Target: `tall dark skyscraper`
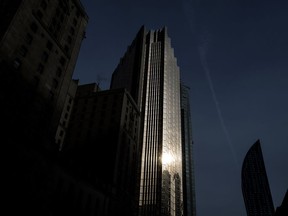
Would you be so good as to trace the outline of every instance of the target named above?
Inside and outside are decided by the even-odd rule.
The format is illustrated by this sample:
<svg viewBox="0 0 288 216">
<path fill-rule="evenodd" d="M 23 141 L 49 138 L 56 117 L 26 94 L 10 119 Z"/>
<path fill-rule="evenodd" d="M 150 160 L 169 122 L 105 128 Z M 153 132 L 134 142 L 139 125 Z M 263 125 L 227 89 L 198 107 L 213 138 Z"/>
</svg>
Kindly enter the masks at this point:
<svg viewBox="0 0 288 216">
<path fill-rule="evenodd" d="M 196 204 L 195 189 L 194 166 L 193 149 L 192 130 L 192 126 L 190 109 L 189 96 L 189 87 L 182 84 L 181 85 L 181 124 L 182 136 L 183 168 L 183 193 L 184 201 L 183 205 L 184 209 L 184 216 L 196 216 Z"/>
<path fill-rule="evenodd" d="M 247 213 L 247 216 L 274 216 L 274 206 L 267 176 L 263 157 L 260 142 L 258 139 L 252 146 L 247 153 L 243 162 L 242 169 L 242 191 L 246 209 Z"/>
<path fill-rule="evenodd" d="M 181 125 L 180 88 L 180 72 L 171 43 L 170 39 L 167 34 L 167 28 L 165 27 L 159 30 L 153 30 L 147 31 L 143 26 L 119 63 L 113 74 L 111 84 L 111 89 L 125 87 L 129 91 L 139 107 L 141 115 L 141 129 L 140 138 L 142 147 L 141 172 L 140 176 L 139 215 L 143 216 L 164 215 L 179 216 L 183 214 L 183 190 L 182 167 Z"/>
</svg>

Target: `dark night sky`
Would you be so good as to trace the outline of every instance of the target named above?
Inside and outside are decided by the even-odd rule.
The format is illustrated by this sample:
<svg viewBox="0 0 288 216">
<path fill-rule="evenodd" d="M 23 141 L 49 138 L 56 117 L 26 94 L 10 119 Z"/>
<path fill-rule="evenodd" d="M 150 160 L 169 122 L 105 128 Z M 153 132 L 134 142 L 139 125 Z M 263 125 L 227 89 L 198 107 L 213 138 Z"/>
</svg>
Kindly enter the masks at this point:
<svg viewBox="0 0 288 216">
<path fill-rule="evenodd" d="M 155 30 L 167 26 L 172 43 L 184 83 L 190 87 L 195 166 L 197 215 L 202 216 L 218 215 L 223 216 L 242 216 L 246 214 L 241 188 L 241 166 L 246 153 L 251 146 L 256 140 L 260 139 L 262 150 L 275 208 L 281 204 L 288 186 L 288 11 L 288 0 L 148 0 L 144 1 L 136 0 L 81 0 L 89 16 L 89 22 L 87 28 L 87 37 L 83 42 L 73 77 L 80 80 L 80 84 L 99 82 L 102 89 L 108 89 L 112 73 L 121 58 L 143 24 L 149 29 Z"/>
</svg>

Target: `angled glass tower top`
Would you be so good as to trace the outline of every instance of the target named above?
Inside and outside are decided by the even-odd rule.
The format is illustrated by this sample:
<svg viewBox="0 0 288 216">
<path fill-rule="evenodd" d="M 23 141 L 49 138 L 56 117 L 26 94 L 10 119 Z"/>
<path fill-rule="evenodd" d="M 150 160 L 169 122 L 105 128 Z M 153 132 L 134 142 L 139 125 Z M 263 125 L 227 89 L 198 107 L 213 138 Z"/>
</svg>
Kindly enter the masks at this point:
<svg viewBox="0 0 288 216">
<path fill-rule="evenodd" d="M 274 216 L 274 207 L 267 176 L 263 157 L 260 142 L 258 139 L 251 147 L 247 153 L 244 159 L 242 166 L 242 191 L 246 209 L 247 216 Z"/>
</svg>

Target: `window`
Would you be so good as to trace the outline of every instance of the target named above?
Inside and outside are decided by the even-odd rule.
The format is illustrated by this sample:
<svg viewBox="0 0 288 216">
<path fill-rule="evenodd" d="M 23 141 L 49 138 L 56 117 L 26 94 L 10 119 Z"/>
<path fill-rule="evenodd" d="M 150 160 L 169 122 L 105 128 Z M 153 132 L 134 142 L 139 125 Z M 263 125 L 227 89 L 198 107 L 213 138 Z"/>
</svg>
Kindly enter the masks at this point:
<svg viewBox="0 0 288 216">
<path fill-rule="evenodd" d="M 37 24 L 34 22 L 30 25 L 31 30 L 35 33 L 37 32 L 38 28 Z"/>
<path fill-rule="evenodd" d="M 79 18 L 80 14 L 80 12 L 81 11 L 77 10 L 76 15 L 77 18 Z"/>
<path fill-rule="evenodd" d="M 69 51 L 69 47 L 66 45 L 65 44 L 64 50 L 67 54 Z"/>
<path fill-rule="evenodd" d="M 67 41 L 70 45 L 72 43 L 72 39 L 71 36 L 69 36 L 67 37 Z"/>
<path fill-rule="evenodd" d="M 58 7 L 56 10 L 56 16 L 58 17 L 60 15 L 60 11 Z"/>
<path fill-rule="evenodd" d="M 73 21 L 73 25 L 76 26 L 77 25 L 77 21 L 74 17 Z"/>
<path fill-rule="evenodd" d="M 54 17 L 52 20 L 52 25 L 55 26 L 56 26 L 57 21 L 56 20 Z"/>
<path fill-rule="evenodd" d="M 64 16 L 65 15 L 61 14 L 60 19 L 61 22 L 65 21 L 64 20 Z"/>
<path fill-rule="evenodd" d="M 27 33 L 25 39 L 25 40 L 27 44 L 31 44 L 33 40 L 33 38 L 31 34 Z"/>
<path fill-rule="evenodd" d="M 45 62 L 47 62 L 49 56 L 47 52 L 43 52 L 41 59 Z"/>
<path fill-rule="evenodd" d="M 46 48 L 51 51 L 53 46 L 52 42 L 49 40 L 48 40 L 46 44 Z"/>
<path fill-rule="evenodd" d="M 43 14 L 39 9 L 36 14 L 36 16 L 40 19 L 42 19 L 43 15 Z"/>
<path fill-rule="evenodd" d="M 40 63 L 38 66 L 37 71 L 38 72 L 41 74 L 42 74 L 44 70 L 44 66 Z"/>
<path fill-rule="evenodd" d="M 58 31 L 60 31 L 61 27 L 60 23 L 58 23 L 56 29 Z"/>
<path fill-rule="evenodd" d="M 13 67 L 16 69 L 19 69 L 21 65 L 21 60 L 17 58 L 16 58 L 13 63 Z"/>
<path fill-rule="evenodd" d="M 47 4 L 45 0 L 42 0 L 40 4 L 40 7 L 45 11 L 47 7 Z"/>
<path fill-rule="evenodd" d="M 52 101 L 54 98 L 54 93 L 51 91 L 49 91 L 49 97 Z"/>
<path fill-rule="evenodd" d="M 28 51 L 26 47 L 22 45 L 20 49 L 19 54 L 24 57 L 25 57 Z"/>
<path fill-rule="evenodd" d="M 56 71 L 56 75 L 59 77 L 61 77 L 62 73 L 62 72 L 61 68 L 58 67 Z"/>
<path fill-rule="evenodd" d="M 58 81 L 55 79 L 53 79 L 53 87 L 56 89 L 58 86 Z"/>
<path fill-rule="evenodd" d="M 75 29 L 72 27 L 70 27 L 70 32 L 73 36 L 75 32 Z"/>
<path fill-rule="evenodd" d="M 65 58 L 62 56 L 59 61 L 62 66 L 64 66 L 66 62 Z"/>
<path fill-rule="evenodd" d="M 39 83 L 39 78 L 36 76 L 34 76 L 33 83 L 34 86 L 37 87 Z"/>
</svg>

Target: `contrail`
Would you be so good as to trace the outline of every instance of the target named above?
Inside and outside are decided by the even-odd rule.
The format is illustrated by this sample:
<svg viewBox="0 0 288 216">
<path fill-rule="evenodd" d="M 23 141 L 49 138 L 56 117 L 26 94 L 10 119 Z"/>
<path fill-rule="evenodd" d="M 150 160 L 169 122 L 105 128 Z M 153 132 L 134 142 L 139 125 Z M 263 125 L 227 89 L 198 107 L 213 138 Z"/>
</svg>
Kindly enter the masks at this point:
<svg viewBox="0 0 288 216">
<path fill-rule="evenodd" d="M 208 42 L 207 38 L 201 38 L 205 40 L 198 46 L 198 48 L 200 56 L 201 63 L 205 73 L 209 86 L 210 89 L 212 94 L 213 100 L 215 104 L 219 119 L 226 138 L 234 160 L 237 166 L 238 166 L 238 161 L 234 148 L 233 144 L 232 144 L 230 136 L 225 123 L 224 120 L 220 107 L 215 91 L 213 83 L 211 78 L 210 71 L 207 61 L 206 54 L 208 47 Z"/>
<path fill-rule="evenodd" d="M 199 38 L 199 44 L 198 48 L 202 67 L 203 67 L 209 86 L 210 90 L 212 94 L 213 100 L 215 104 L 218 116 L 223 131 L 234 160 L 236 164 L 237 167 L 239 165 L 238 161 L 233 144 L 232 144 L 230 136 L 225 123 L 216 94 L 214 88 L 210 73 L 210 70 L 208 66 L 206 55 L 208 47 L 209 38 L 208 37 L 209 35 L 206 29 L 202 25 L 202 33 Z M 196 4 L 200 1 L 194 0 L 195 1 L 189 0 L 182 0 L 182 8 L 190 25 L 192 32 L 198 32 L 196 31 L 195 20 L 195 7 L 192 6 Z"/>
</svg>

